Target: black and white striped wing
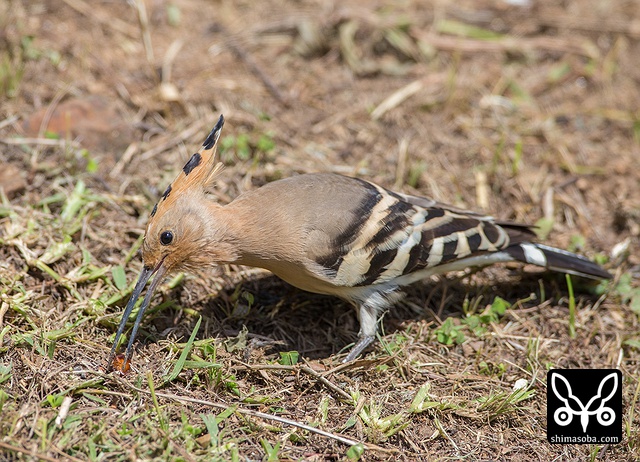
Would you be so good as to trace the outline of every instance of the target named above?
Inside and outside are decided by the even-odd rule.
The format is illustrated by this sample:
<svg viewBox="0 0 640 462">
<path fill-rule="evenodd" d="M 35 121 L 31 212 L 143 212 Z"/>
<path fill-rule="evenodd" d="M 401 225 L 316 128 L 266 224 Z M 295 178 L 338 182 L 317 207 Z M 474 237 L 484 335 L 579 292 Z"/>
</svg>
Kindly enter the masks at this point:
<svg viewBox="0 0 640 462">
<path fill-rule="evenodd" d="M 367 190 L 352 227 L 334 238 L 333 252 L 316 261 L 325 268 L 325 272 L 336 285 L 352 287 L 383 283 L 404 275 L 483 253 L 497 252 L 513 244 L 513 240 L 506 229 L 497 224 L 489 217 L 448 208 L 428 199 L 396 194 L 369 182 L 361 182 Z M 517 235 L 528 236 L 527 228 L 515 226 L 518 230 Z"/>
<path fill-rule="evenodd" d="M 329 239 L 331 245 L 313 259 L 324 279 L 335 286 L 348 287 L 361 287 L 378 284 L 391 283 L 402 285 L 417 280 L 410 275 L 423 276 L 462 269 L 468 266 L 483 266 L 498 262 L 518 261 L 589 278 L 606 279 L 612 276 L 599 266 L 582 256 L 534 242 L 535 234 L 529 226 L 515 223 L 495 221 L 492 217 L 458 209 L 424 198 L 394 193 L 372 183 L 357 179 L 350 179 L 350 187 L 358 190 L 348 226 L 334 230 Z"/>
</svg>

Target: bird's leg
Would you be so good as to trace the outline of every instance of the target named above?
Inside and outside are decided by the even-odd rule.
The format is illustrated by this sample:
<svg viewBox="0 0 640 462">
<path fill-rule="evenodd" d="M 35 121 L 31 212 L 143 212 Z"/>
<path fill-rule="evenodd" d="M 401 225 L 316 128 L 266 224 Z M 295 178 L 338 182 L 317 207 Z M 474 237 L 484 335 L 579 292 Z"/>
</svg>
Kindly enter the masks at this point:
<svg viewBox="0 0 640 462">
<path fill-rule="evenodd" d="M 365 302 L 359 305 L 358 310 L 358 316 L 360 323 L 360 330 L 358 336 L 359 338 L 357 342 L 351 349 L 346 357 L 343 361 L 343 363 L 349 362 L 355 360 L 369 345 L 375 341 L 378 309 L 377 306 Z"/>
</svg>

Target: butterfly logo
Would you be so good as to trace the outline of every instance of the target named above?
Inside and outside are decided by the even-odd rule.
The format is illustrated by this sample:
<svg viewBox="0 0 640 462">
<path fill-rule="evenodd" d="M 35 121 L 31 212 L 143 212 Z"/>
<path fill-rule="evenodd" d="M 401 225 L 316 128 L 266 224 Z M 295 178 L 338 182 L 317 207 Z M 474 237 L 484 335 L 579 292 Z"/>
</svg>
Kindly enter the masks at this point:
<svg viewBox="0 0 640 462">
<path fill-rule="evenodd" d="M 553 418 L 556 423 L 561 426 L 568 426 L 572 421 L 574 416 L 580 416 L 580 421 L 584 434 L 586 432 L 590 417 L 595 415 L 599 424 L 603 426 L 608 426 L 614 423 L 616 416 L 615 412 L 612 408 L 605 405 L 614 395 L 619 385 L 618 380 L 618 375 L 614 372 L 604 377 L 599 384 L 597 394 L 590 399 L 586 404 L 583 404 L 579 398 L 574 395 L 569 381 L 564 377 L 558 373 L 552 372 L 551 381 L 552 389 L 557 398 L 564 404 L 554 412 Z"/>
</svg>

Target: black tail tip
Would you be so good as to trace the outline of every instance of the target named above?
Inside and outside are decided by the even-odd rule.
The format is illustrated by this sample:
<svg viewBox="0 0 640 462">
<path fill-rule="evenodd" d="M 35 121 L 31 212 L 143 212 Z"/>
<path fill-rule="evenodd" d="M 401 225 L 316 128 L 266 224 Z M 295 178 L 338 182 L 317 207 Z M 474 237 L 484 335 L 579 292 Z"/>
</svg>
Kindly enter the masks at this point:
<svg viewBox="0 0 640 462">
<path fill-rule="evenodd" d="M 220 133 L 224 125 L 225 120 L 223 115 L 221 114 L 218 121 L 210 133 L 207 137 L 203 144 L 203 146 L 206 150 L 210 149 L 214 146 L 220 135 Z"/>
<path fill-rule="evenodd" d="M 505 250 L 516 260 L 540 266 L 552 270 L 592 279 L 611 279 L 612 275 L 598 264 L 580 255 L 560 249 L 537 243 L 524 242 L 509 247 Z"/>
</svg>

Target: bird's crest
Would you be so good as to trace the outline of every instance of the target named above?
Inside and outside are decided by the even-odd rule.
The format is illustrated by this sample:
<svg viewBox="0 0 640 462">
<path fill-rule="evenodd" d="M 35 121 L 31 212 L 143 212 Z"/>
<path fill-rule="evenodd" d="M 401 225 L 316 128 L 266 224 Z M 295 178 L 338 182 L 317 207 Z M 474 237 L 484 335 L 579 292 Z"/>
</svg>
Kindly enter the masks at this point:
<svg viewBox="0 0 640 462">
<path fill-rule="evenodd" d="M 209 188 L 222 168 L 222 163 L 218 162 L 215 155 L 216 146 L 219 139 L 224 122 L 224 117 L 221 115 L 218 121 L 205 140 L 199 151 L 192 155 L 174 181 L 167 187 L 158 203 L 154 207 L 151 213 L 151 219 L 158 213 L 165 212 L 171 208 L 178 197 L 186 191 L 196 188 L 205 191 Z"/>
</svg>

